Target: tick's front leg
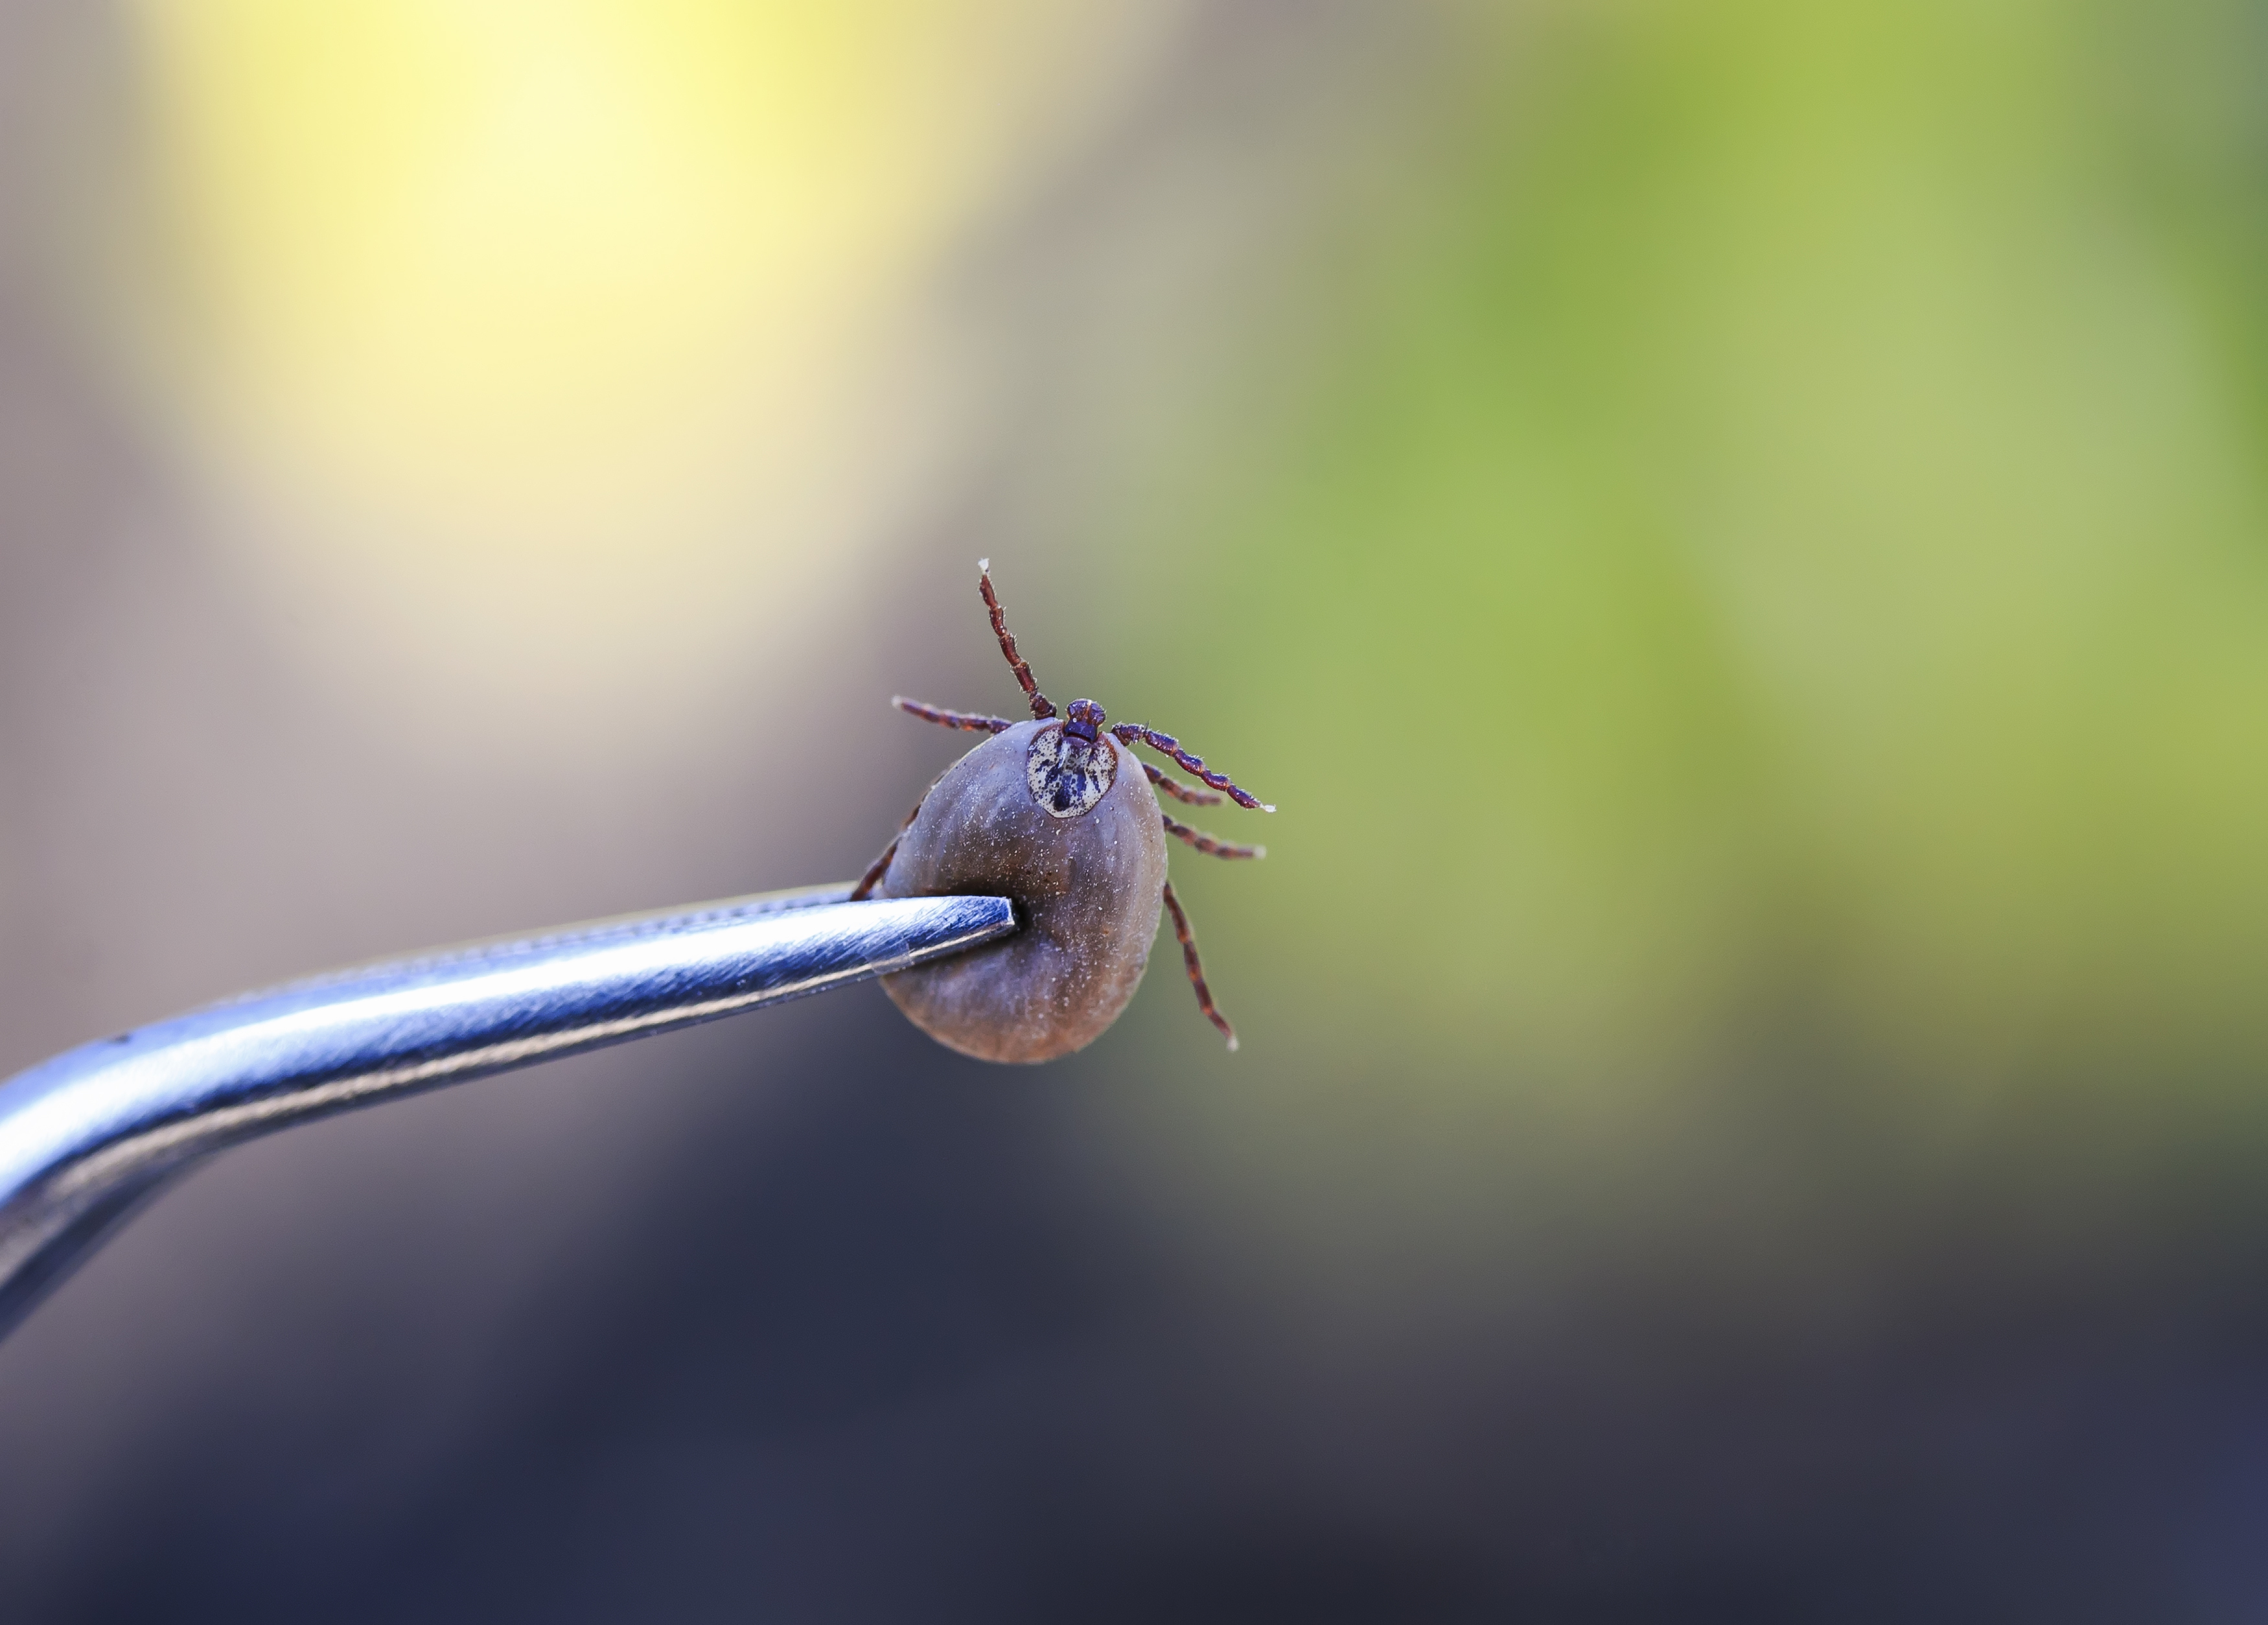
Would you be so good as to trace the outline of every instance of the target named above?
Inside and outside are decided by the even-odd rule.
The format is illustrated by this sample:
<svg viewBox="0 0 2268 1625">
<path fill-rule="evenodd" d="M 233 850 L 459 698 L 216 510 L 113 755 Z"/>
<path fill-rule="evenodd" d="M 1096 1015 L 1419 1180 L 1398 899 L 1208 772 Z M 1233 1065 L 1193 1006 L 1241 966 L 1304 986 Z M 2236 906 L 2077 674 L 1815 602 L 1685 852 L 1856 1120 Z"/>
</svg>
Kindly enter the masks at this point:
<svg viewBox="0 0 2268 1625">
<path fill-rule="evenodd" d="M 1014 637 L 1006 625 L 1004 609 L 995 593 L 989 573 L 989 559 L 980 561 L 980 595 L 987 609 L 991 628 L 1035 719 L 1045 720 L 1057 715 L 1054 705 L 1039 691 L 1028 663 L 1020 655 Z"/>
<path fill-rule="evenodd" d="M 1243 808 L 1274 812 L 1273 805 L 1262 802 L 1232 781 L 1227 775 L 1207 769 L 1203 759 L 1182 748 L 1176 737 L 1143 725 L 1122 723 L 1111 726 L 1110 732 L 1125 744 L 1143 743 L 1174 759 L 1184 769 L 1195 774 L 1213 789 L 1224 792 Z"/>
<path fill-rule="evenodd" d="M 892 705 L 911 716 L 952 728 L 997 734 L 1016 725 L 1009 720 L 975 713 L 963 713 L 936 707 L 900 696 L 893 696 Z"/>
</svg>

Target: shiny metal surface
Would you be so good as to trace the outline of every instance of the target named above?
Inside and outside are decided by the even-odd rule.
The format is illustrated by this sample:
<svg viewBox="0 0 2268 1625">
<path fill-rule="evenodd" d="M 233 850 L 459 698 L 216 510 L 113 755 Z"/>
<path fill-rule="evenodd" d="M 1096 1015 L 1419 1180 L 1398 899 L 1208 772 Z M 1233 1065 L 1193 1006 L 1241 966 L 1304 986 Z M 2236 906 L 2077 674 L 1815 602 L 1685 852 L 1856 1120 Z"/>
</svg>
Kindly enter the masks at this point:
<svg viewBox="0 0 2268 1625">
<path fill-rule="evenodd" d="M 173 1173 L 217 1149 L 314 1116 L 691 1024 L 845 985 L 971 948 L 1016 928 L 1007 899 L 960 897 L 850 903 L 840 887 L 735 899 L 684 912 L 631 917 L 358 967 L 226 1001 L 73 1049 L 0 1083 L 0 1334 Z"/>
</svg>

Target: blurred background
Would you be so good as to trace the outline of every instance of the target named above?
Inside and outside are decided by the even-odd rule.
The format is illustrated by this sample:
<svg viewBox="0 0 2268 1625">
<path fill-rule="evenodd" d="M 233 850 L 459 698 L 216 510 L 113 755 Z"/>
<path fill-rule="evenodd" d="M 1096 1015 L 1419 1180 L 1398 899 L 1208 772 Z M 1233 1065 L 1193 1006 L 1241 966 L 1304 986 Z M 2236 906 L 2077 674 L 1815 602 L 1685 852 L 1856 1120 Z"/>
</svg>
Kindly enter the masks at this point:
<svg viewBox="0 0 2268 1625">
<path fill-rule="evenodd" d="M 986 554 L 1042 685 L 1177 732 L 1285 810 L 1208 819 L 1266 863 L 1174 866 L 1241 1052 L 1225 1055 L 1166 951 L 1127 1017 L 1088 1053 L 1031 1072 L 965 1063 L 913 1033 L 871 987 L 327 1122 L 225 1155 L 152 1208 L 0 1348 L 0 1615 L 15 1620 L 2257 1620 L 2268 1605 L 2268 14 L 2237 0 L 853 0 L 827 7 L 677 0 L 4 0 L 0 17 L 0 1069 L 253 984 L 431 943 L 855 875 L 960 742 L 892 713 L 888 695 L 1012 709 L 973 584 Z"/>
</svg>

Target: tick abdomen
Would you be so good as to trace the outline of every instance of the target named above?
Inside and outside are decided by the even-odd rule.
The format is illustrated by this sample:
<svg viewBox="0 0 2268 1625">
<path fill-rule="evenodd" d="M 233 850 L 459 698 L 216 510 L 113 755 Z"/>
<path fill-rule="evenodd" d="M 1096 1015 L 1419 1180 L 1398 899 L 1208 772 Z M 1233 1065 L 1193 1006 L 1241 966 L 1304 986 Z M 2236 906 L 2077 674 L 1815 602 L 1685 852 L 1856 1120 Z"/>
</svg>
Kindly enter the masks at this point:
<svg viewBox="0 0 2268 1625">
<path fill-rule="evenodd" d="M 917 1026 L 955 1051 L 992 1061 L 1039 1062 L 1082 1048 L 1111 1024 L 1138 987 L 1160 921 L 1167 848 L 1159 804 L 1140 771 L 1105 771 L 1105 787 L 1086 811 L 1065 817 L 1035 800 L 1030 766 L 1035 739 L 1061 721 L 1033 721 L 1009 727 L 968 753 L 930 790 L 876 890 L 879 896 L 1005 895 L 1016 904 L 1021 929 L 985 950 L 882 979 L 887 993 Z M 1116 769 L 1116 742 L 1098 740 Z"/>
</svg>

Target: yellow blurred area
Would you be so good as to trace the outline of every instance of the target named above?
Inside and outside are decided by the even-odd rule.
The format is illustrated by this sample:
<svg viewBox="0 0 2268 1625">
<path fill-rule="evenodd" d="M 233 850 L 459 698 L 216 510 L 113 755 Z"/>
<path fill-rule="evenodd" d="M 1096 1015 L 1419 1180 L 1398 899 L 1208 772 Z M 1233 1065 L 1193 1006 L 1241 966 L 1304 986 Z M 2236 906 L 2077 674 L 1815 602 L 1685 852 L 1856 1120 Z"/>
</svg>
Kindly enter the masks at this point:
<svg viewBox="0 0 2268 1625">
<path fill-rule="evenodd" d="M 225 532 L 259 537 L 296 594 L 345 590 L 501 682 L 566 634 L 582 648 L 550 676 L 573 686 L 615 675 L 589 648 L 598 632 L 629 652 L 696 654 L 728 636 L 700 617 L 747 608 L 788 560 L 857 548 L 892 512 L 951 432 L 953 381 L 927 346 L 919 305 L 930 277 L 973 223 L 1040 173 L 1105 108 L 1170 11 L 1042 0 L 859 0 L 842 5 L 350 0 L 313 8 L 281 0 L 144 0 L 134 11 L 148 85 L 144 122 L 160 218 L 163 388 L 203 469 L 239 513 Z M 667 588 L 692 572 L 705 582 L 697 599 Z"/>
</svg>

